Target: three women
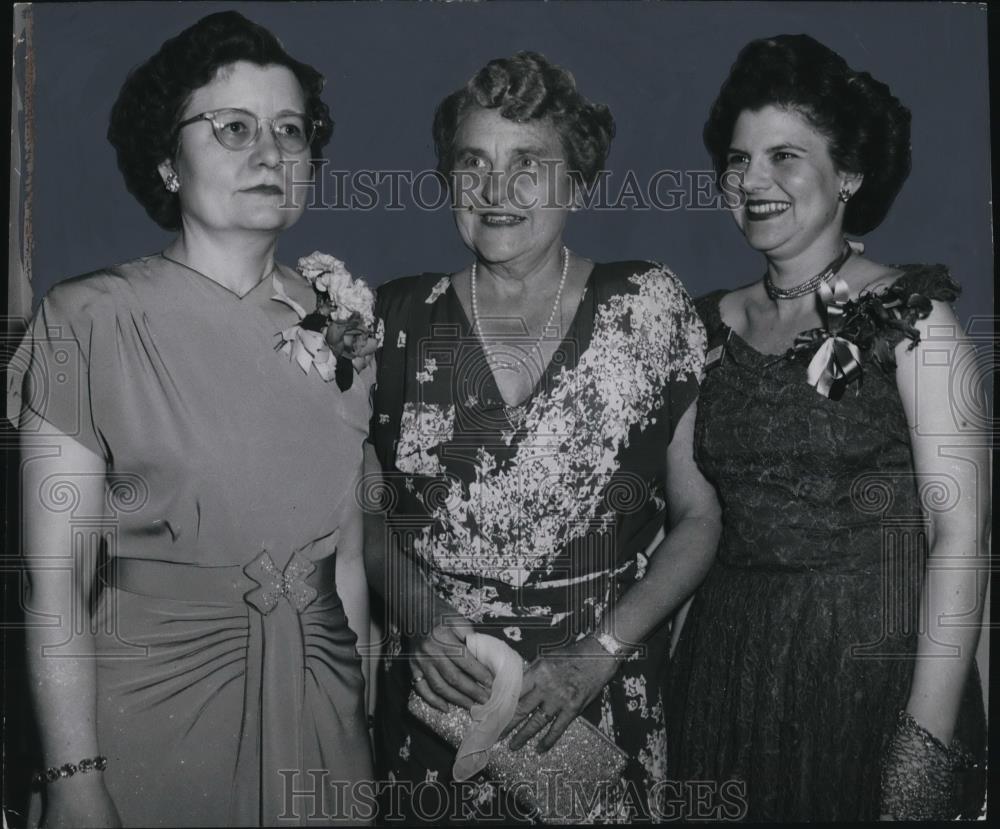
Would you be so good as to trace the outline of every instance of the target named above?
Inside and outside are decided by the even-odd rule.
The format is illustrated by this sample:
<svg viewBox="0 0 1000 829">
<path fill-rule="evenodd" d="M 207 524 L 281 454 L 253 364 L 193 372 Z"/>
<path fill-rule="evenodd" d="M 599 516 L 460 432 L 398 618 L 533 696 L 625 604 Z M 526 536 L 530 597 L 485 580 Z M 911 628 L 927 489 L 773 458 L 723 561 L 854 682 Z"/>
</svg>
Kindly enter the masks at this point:
<svg viewBox="0 0 1000 829">
<path fill-rule="evenodd" d="M 963 572 L 924 582 L 918 551 L 926 530 L 919 476 L 954 478 L 965 495 L 929 519 L 931 561 L 981 549 L 986 502 L 962 461 L 946 467 L 916 425 L 945 422 L 948 391 L 910 346 L 948 316 L 956 285 L 938 268 L 883 268 L 845 247 L 842 232 L 867 232 L 883 218 L 908 169 L 908 116 L 884 88 L 807 38 L 777 38 L 747 47 L 714 109 L 705 135 L 718 168 L 740 200 L 733 212 L 749 243 L 769 260 L 765 280 L 699 304 L 710 340 L 676 278 L 654 262 L 593 263 L 564 246 L 564 223 L 605 162 L 614 127 L 608 110 L 581 97 L 568 74 L 530 52 L 490 63 L 441 105 L 434 123 L 440 170 L 452 180 L 456 225 L 473 261 L 458 274 L 426 274 L 384 285 L 378 301 L 386 327 L 370 429 L 378 464 L 393 489 L 387 536 L 367 548 L 372 585 L 384 594 L 398 628 L 383 685 L 378 737 L 384 779 L 448 782 L 455 750 L 406 709 L 414 694 L 441 711 L 487 702 L 498 677 L 465 646 L 472 634 L 496 637 L 526 663 L 510 747 L 553 748 L 580 717 L 627 754 L 623 775 L 593 803 L 592 819 L 657 817 L 657 783 L 668 777 L 746 780 L 749 816 L 764 819 L 869 817 L 882 810 L 898 816 L 948 815 L 951 776 L 965 755 L 945 748 L 912 762 L 911 744 L 952 743 L 959 712 L 974 636 L 937 629 L 917 645 L 907 599 L 927 590 L 925 621 L 975 604 L 976 587 Z M 85 406 L 55 394 L 33 414 L 61 453 L 27 465 L 28 492 L 72 479 L 83 512 L 103 513 L 105 492 L 133 483 L 140 504 L 122 508 L 99 613 L 116 615 L 115 633 L 84 636 L 71 658 L 45 659 L 52 633 L 34 630 L 30 644 L 47 765 L 106 756 L 107 769 L 57 780 L 48 787 L 47 823 L 260 824 L 308 818 L 280 798 L 310 785 L 309 773 L 352 782 L 371 779 L 354 637 L 367 627 L 353 491 L 367 410 L 362 380 L 345 392 L 277 357 L 272 337 L 296 321 L 268 288 L 310 303 L 309 285 L 272 260 L 276 237 L 302 213 L 293 185 L 330 135 L 316 73 L 293 60 L 262 30 L 230 13 L 207 18 L 165 46 L 124 88 L 110 131 L 129 185 L 154 219 L 180 236 L 164 253 L 66 283 L 48 295 L 34 325 L 35 359 L 55 366 L 51 330 L 69 332 L 84 358 Z M 669 616 L 699 584 L 715 553 L 718 513 L 711 479 L 725 506 L 721 553 L 686 625 L 666 706 L 659 693 Z M 26 516 L 31 561 L 68 555 L 69 524 L 50 509 Z M 487 775 L 468 818 L 529 816 Z M 66 596 L 40 566 L 31 576 L 35 608 L 66 615 Z M 84 601 L 95 577 L 86 569 L 68 594 Z M 935 661 L 930 641 L 950 643 L 959 656 Z M 344 801 L 317 818 L 364 816 Z M 923 781 L 922 800 L 904 797 L 905 780 Z M 677 723 L 668 761 L 665 715 Z M 700 372 L 707 375 L 697 413 L 694 400 Z M 874 490 L 894 499 L 876 510 Z M 664 522 L 667 538 L 648 552 Z M 808 331 L 791 358 L 782 353 Z"/>
</svg>

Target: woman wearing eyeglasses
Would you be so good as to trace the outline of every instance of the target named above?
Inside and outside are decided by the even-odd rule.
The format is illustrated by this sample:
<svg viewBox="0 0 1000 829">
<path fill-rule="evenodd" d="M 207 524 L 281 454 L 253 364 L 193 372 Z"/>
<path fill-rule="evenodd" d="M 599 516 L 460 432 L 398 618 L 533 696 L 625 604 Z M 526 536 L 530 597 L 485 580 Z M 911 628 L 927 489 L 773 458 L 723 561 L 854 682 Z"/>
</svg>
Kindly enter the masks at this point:
<svg viewBox="0 0 1000 829">
<path fill-rule="evenodd" d="M 28 631 L 29 666 L 41 734 L 44 823 L 50 826 L 271 825 L 370 819 L 361 784 L 370 783 L 371 762 L 355 633 L 367 631 L 367 603 L 354 492 L 369 413 L 366 382 L 344 388 L 302 370 L 274 347 L 279 333 L 299 322 L 295 312 L 275 294 L 312 308 L 313 290 L 303 277 L 274 261 L 276 241 L 303 214 L 303 187 L 332 130 L 319 73 L 289 56 L 271 33 L 233 12 L 208 16 L 172 39 L 128 77 L 114 106 L 108 135 L 129 189 L 158 224 L 178 234 L 163 252 L 58 284 L 41 303 L 30 334 L 32 364 L 25 390 L 24 538 L 30 581 L 29 610 L 55 621 Z M 98 574 L 91 540 L 100 536 L 109 565 Z M 74 519 L 89 516 L 86 533 L 74 535 Z"/>
</svg>

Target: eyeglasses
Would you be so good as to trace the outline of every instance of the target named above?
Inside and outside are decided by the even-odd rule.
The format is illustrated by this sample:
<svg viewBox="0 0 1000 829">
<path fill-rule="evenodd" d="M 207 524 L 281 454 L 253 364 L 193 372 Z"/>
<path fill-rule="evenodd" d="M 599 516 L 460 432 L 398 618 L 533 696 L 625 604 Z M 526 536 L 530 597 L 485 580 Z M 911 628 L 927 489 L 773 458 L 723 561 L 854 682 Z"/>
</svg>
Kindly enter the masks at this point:
<svg viewBox="0 0 1000 829">
<path fill-rule="evenodd" d="M 263 118 L 243 109 L 228 108 L 201 113 L 177 124 L 178 131 L 185 126 L 205 120 L 211 123 L 215 137 L 221 145 L 230 150 L 239 151 L 249 148 L 256 143 L 260 136 L 263 123 L 268 123 L 276 143 L 281 150 L 291 154 L 300 153 L 310 146 L 314 134 L 321 121 L 308 119 L 304 114 L 294 113 L 280 115 L 274 118 Z"/>
</svg>

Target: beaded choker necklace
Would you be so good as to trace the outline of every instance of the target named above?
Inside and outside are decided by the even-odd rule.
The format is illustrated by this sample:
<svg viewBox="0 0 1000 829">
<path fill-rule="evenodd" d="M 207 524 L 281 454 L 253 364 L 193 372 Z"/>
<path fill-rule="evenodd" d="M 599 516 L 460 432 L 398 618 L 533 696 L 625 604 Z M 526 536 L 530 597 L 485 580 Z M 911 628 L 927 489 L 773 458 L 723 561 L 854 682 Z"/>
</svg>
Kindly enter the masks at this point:
<svg viewBox="0 0 1000 829">
<path fill-rule="evenodd" d="M 766 272 L 763 278 L 767 295 L 773 300 L 794 299 L 814 292 L 822 283 L 827 282 L 839 271 L 853 252 L 849 244 L 845 242 L 842 252 L 817 275 L 788 289 L 778 287 L 772 280 L 770 272 Z"/>
</svg>

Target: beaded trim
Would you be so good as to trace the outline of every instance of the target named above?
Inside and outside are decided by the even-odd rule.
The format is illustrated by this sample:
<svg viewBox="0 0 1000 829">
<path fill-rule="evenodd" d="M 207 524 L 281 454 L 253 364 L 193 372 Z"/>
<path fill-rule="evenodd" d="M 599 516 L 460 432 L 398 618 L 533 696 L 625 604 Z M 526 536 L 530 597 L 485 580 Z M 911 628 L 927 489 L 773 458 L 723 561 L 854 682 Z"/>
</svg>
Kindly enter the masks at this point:
<svg viewBox="0 0 1000 829">
<path fill-rule="evenodd" d="M 86 773 L 94 771 L 104 771 L 107 766 L 107 757 L 99 755 L 93 758 L 87 758 L 75 763 L 67 763 L 61 766 L 54 766 L 35 773 L 32 778 L 32 783 L 35 787 L 39 787 L 44 783 L 51 783 L 63 778 L 71 777 L 78 773 Z"/>
</svg>

